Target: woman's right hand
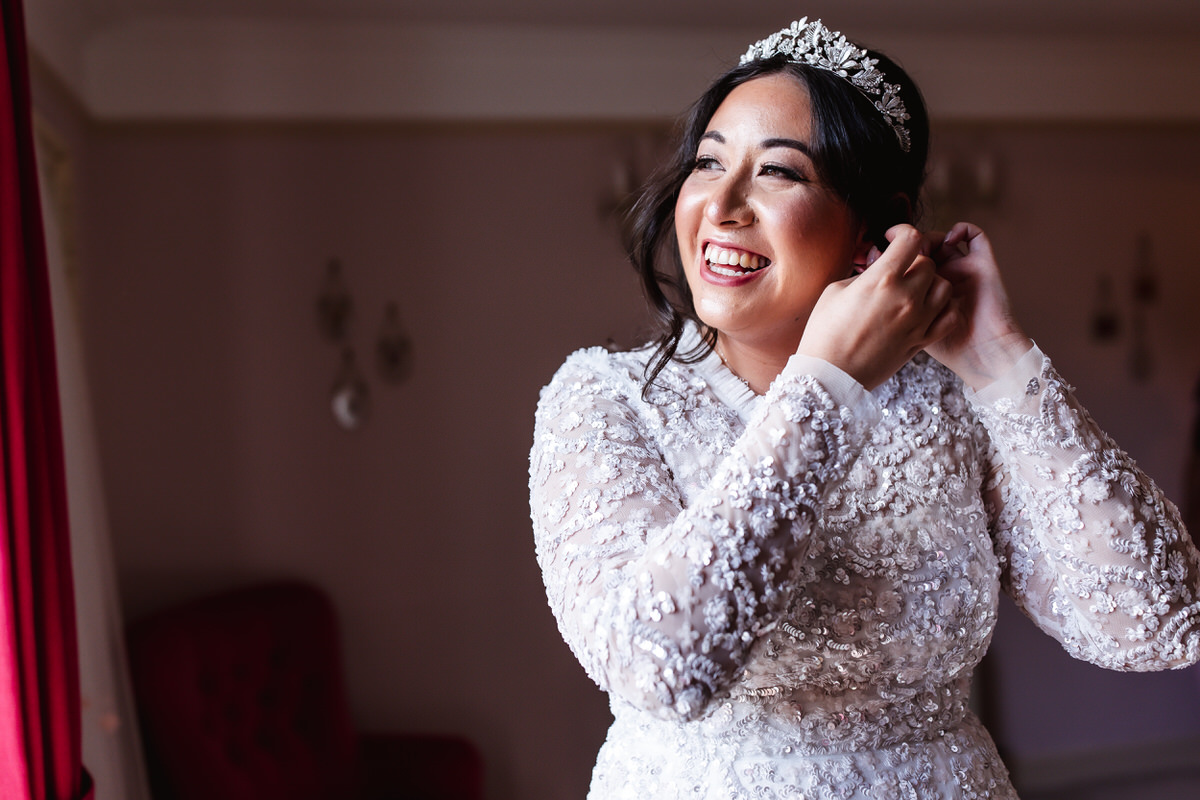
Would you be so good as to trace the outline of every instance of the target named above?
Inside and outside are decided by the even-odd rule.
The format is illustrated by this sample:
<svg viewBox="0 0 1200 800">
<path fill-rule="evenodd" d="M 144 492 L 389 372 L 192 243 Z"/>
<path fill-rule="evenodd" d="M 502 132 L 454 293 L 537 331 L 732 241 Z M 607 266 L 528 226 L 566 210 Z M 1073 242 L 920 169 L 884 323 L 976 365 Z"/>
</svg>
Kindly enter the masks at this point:
<svg viewBox="0 0 1200 800">
<path fill-rule="evenodd" d="M 961 323 L 950 283 L 938 275 L 935 262 L 928 256 L 926 239 L 914 226 L 903 224 L 890 228 L 885 235 L 891 245 L 860 274 L 829 285 L 817 302 L 807 323 L 797 352 L 826 360 L 852 376 L 869 390 L 887 380 L 918 352 L 954 331 Z"/>
</svg>

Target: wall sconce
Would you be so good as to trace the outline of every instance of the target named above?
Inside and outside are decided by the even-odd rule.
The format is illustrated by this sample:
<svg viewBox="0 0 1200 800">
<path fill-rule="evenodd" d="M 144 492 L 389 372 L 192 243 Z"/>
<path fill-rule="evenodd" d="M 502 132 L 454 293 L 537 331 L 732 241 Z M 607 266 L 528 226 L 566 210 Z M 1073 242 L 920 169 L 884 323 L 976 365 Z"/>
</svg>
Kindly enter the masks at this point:
<svg viewBox="0 0 1200 800">
<path fill-rule="evenodd" d="M 1131 347 L 1128 365 L 1134 380 L 1145 381 L 1154 373 L 1153 356 L 1147 334 L 1146 325 L 1148 310 L 1158 300 L 1159 288 L 1151 237 L 1143 231 L 1137 238 L 1134 267 L 1129 285 L 1131 303 L 1130 316 Z M 1109 275 L 1103 274 L 1098 278 L 1096 303 L 1092 312 L 1090 324 L 1091 338 L 1098 343 L 1114 342 L 1119 339 L 1123 328 Z"/>
<path fill-rule="evenodd" d="M 368 418 L 370 410 L 370 396 L 369 387 L 357 367 L 354 352 L 351 347 L 346 347 L 342 353 L 342 363 L 331 391 L 331 408 L 335 421 L 346 430 L 355 430 L 362 426 Z"/>
<path fill-rule="evenodd" d="M 324 338 L 341 346 L 341 359 L 330 393 L 331 411 L 336 422 L 345 430 L 356 430 L 366 422 L 371 410 L 371 395 L 369 385 L 357 362 L 354 346 L 350 342 L 354 303 L 347 286 L 340 261 L 331 258 L 327 263 L 325 277 L 316 302 L 318 328 Z M 401 323 L 398 303 L 393 301 L 386 304 L 383 321 L 375 342 L 376 368 L 382 381 L 393 384 L 400 384 L 411 375 L 413 360 L 413 343 Z"/>
<path fill-rule="evenodd" d="M 395 383 L 403 382 L 411 374 L 412 364 L 412 342 L 405 331 L 400 320 L 398 305 L 394 302 L 389 302 L 385 308 L 384 320 L 376 344 L 377 368 L 381 378 L 386 382 Z"/>
<path fill-rule="evenodd" d="M 1132 318 L 1132 341 L 1130 357 L 1130 368 L 1132 376 L 1137 380 L 1144 381 L 1150 378 L 1154 370 L 1154 362 L 1146 331 L 1146 322 L 1148 309 L 1158 298 L 1158 285 L 1150 236 L 1144 232 L 1138 236 L 1137 252 L 1131 286 L 1131 292 L 1133 301 Z"/>
<path fill-rule="evenodd" d="M 342 272 L 340 261 L 336 259 L 330 259 L 327 264 L 325 280 L 317 301 L 318 327 L 325 338 L 339 343 L 346 335 L 353 307 L 352 299 L 347 289 Z"/>
</svg>

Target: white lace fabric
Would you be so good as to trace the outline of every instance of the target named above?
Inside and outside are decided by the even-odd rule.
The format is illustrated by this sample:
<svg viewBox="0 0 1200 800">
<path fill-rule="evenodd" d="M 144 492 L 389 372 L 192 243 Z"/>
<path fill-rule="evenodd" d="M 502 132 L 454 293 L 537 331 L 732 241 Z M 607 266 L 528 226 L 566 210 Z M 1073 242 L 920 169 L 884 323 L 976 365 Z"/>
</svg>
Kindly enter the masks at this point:
<svg viewBox="0 0 1200 800">
<path fill-rule="evenodd" d="M 561 633 L 591 678 L 610 695 L 615 720 L 594 772 L 591 798 L 1006 798 L 1015 796 L 990 739 L 966 709 L 971 673 L 990 641 L 1001 584 L 1037 623 L 1077 656 L 1114 669 L 1158 669 L 1200 660 L 1200 561 L 1173 507 L 1150 480 L 1099 430 L 1036 347 L 1004 380 L 969 398 L 954 375 L 923 355 L 871 394 L 826 362 L 795 357 L 764 397 L 755 397 L 713 356 L 695 365 L 670 364 L 642 399 L 644 353 L 611 353 L 597 348 L 574 353 L 541 393 L 530 465 L 531 509 L 539 564 Z"/>
</svg>

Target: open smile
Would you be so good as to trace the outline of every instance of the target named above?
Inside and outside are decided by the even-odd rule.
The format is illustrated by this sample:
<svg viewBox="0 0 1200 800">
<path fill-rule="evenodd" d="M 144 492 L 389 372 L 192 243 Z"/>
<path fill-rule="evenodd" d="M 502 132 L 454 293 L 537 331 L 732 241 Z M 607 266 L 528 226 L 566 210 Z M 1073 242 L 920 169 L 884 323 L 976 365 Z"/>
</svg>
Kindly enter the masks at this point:
<svg viewBox="0 0 1200 800">
<path fill-rule="evenodd" d="M 727 248 L 711 243 L 706 243 L 704 250 L 704 256 L 707 267 L 716 274 L 728 277 L 737 277 L 758 271 L 770 265 L 770 259 L 758 254 Z"/>
</svg>

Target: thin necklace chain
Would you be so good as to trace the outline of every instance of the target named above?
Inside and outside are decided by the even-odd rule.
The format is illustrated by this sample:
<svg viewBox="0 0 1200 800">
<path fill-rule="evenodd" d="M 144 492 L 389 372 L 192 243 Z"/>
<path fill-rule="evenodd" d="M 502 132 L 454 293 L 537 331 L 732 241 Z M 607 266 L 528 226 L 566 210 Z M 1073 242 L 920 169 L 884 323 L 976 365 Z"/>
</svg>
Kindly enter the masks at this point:
<svg viewBox="0 0 1200 800">
<path fill-rule="evenodd" d="M 714 349 L 721 363 L 729 372 L 732 376 L 745 386 L 748 390 L 757 395 L 757 394 L 746 380 L 737 373 L 728 363 L 722 351 L 720 340 L 718 339 L 717 343 L 714 345 Z"/>
</svg>

